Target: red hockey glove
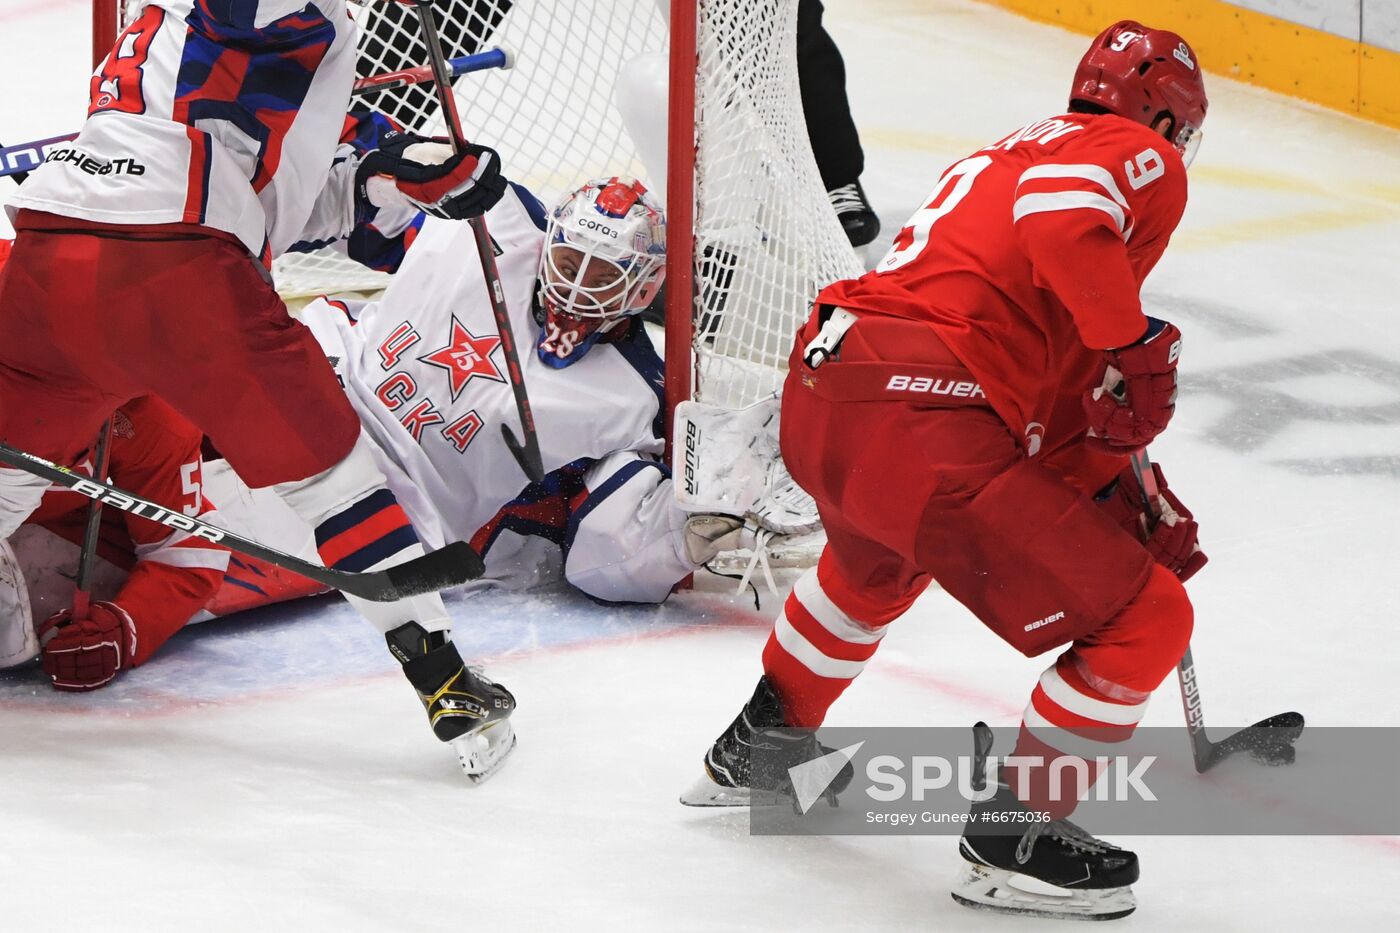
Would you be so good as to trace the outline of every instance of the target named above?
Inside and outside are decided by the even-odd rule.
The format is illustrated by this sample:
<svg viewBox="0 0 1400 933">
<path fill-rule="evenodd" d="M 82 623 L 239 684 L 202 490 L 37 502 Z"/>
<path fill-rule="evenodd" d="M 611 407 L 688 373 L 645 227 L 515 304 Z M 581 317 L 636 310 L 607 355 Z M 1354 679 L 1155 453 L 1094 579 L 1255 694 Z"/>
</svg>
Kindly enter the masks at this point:
<svg viewBox="0 0 1400 933">
<path fill-rule="evenodd" d="M 481 215 L 497 203 L 505 192 L 506 181 L 500 172 L 500 158 L 494 151 L 483 146 L 466 145 L 462 154 L 455 153 L 447 140 L 426 138 L 397 131 L 382 134 L 379 147 L 365 154 L 356 172 L 356 197 L 376 207 L 389 207 L 397 198 L 405 199 L 418 209 L 435 216 L 450 219 L 464 219 Z"/>
<path fill-rule="evenodd" d="M 1171 323 L 1148 318 L 1149 328 L 1143 339 L 1126 347 L 1105 351 L 1106 365 L 1104 385 L 1084 394 L 1083 403 L 1088 419 L 1091 440 L 1101 447 L 1123 452 L 1145 446 L 1165 429 L 1173 414 L 1177 388 L 1176 370 L 1181 346 L 1181 332 Z"/>
<path fill-rule="evenodd" d="M 1098 493 L 1095 499 L 1114 521 L 1145 546 L 1156 562 L 1175 574 L 1184 582 L 1202 568 L 1208 559 L 1198 544 L 1198 524 L 1191 513 L 1169 489 L 1160 467 L 1155 462 L 1152 467 L 1157 482 L 1160 517 L 1154 525 L 1145 512 L 1140 485 L 1130 466 L 1124 469 L 1116 481 Z"/>
<path fill-rule="evenodd" d="M 49 617 L 37 630 L 41 646 L 41 664 L 57 689 L 67 691 L 85 691 L 98 688 L 111 681 L 121 669 L 128 666 L 136 651 L 136 630 L 132 619 L 126 611 L 113 602 L 97 601 L 90 604 L 89 618 L 74 622 L 71 610 L 62 610 Z"/>
</svg>

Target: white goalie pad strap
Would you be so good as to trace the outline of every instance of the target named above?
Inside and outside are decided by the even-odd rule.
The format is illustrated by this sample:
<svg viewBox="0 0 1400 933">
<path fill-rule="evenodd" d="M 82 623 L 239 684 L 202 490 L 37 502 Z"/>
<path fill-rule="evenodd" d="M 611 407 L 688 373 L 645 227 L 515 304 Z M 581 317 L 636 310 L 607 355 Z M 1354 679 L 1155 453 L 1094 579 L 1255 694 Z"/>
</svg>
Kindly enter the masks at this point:
<svg viewBox="0 0 1400 933">
<path fill-rule="evenodd" d="M 0 668 L 12 667 L 30 660 L 38 654 L 39 646 L 34 627 L 27 583 L 13 549 L 7 541 L 0 540 Z"/>
<path fill-rule="evenodd" d="M 820 517 L 814 499 L 795 482 L 780 457 L 770 464 L 765 493 L 748 514 L 749 518 L 761 527 L 782 535 L 798 535 L 818 531 L 821 527 Z"/>
</svg>

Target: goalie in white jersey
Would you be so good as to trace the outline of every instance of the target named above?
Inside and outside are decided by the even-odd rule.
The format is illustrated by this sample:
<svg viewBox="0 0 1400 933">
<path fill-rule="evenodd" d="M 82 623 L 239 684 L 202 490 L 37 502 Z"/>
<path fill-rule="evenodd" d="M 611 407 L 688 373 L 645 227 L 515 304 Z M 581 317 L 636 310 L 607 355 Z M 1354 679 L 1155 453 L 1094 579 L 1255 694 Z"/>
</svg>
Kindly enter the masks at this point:
<svg viewBox="0 0 1400 933">
<path fill-rule="evenodd" d="M 383 297 L 367 304 L 320 298 L 301 313 L 334 365 L 373 445 L 377 461 L 426 547 L 468 539 L 486 557 L 486 582 L 518 588 L 564 579 L 592 598 L 612 602 L 656 602 L 719 552 L 754 542 L 742 515 L 693 514 L 678 505 L 662 455 L 663 367 L 638 315 L 657 293 L 664 275 L 665 221 L 661 209 L 638 181 L 617 177 L 593 180 L 570 195 L 548 216 L 538 200 L 516 184 L 488 214 L 513 329 L 522 346 L 536 346 L 522 361 L 547 476 L 528 486 L 502 437 L 502 426 L 515 427 L 517 416 L 488 296 L 467 228 L 428 218 Z"/>
</svg>

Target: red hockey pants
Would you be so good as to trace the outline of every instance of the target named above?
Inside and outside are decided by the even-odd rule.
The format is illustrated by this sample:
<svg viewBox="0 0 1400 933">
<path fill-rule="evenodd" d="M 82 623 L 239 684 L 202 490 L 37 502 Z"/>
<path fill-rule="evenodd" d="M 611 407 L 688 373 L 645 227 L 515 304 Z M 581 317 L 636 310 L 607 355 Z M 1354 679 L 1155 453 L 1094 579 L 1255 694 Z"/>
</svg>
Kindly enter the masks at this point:
<svg viewBox="0 0 1400 933">
<path fill-rule="evenodd" d="M 116 407 L 140 395 L 157 394 L 204 431 L 245 481 L 255 487 L 305 478 L 328 469 L 349 454 L 360 424 L 311 332 L 293 319 L 255 261 L 238 245 L 221 237 L 122 227 L 103 228 L 75 220 L 65 231 L 66 219 L 22 212 L 14 251 L 0 279 L 0 440 L 60 464 L 73 462 L 91 445 L 101 425 Z"/>
</svg>

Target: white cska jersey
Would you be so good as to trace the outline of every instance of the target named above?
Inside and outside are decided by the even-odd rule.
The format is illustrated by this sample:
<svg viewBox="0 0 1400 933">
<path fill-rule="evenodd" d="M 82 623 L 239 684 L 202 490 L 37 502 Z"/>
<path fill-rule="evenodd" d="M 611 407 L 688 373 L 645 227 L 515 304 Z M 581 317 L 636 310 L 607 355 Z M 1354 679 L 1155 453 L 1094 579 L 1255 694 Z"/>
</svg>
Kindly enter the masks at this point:
<svg viewBox="0 0 1400 933">
<path fill-rule="evenodd" d="M 354 81 L 355 30 L 343 0 L 163 0 L 146 4 L 91 79 L 89 116 L 76 140 L 53 151 L 8 203 L 12 216 L 19 207 L 103 223 L 138 225 L 194 223 L 234 234 L 252 254 L 267 262 L 299 241 L 339 238 L 353 223 L 353 161 L 333 165 Z"/>
<path fill-rule="evenodd" d="M 453 540 L 470 540 L 487 559 L 488 577 L 515 587 L 544 581 L 560 572 L 590 595 L 616 601 L 660 601 L 694 566 L 681 558 L 684 515 L 674 501 L 667 468 L 659 461 L 662 366 L 639 319 L 626 339 L 598 345 L 564 370 L 545 365 L 535 352 L 540 329 L 532 314 L 538 260 L 543 243 L 544 210 L 529 193 L 513 184 L 487 218 L 539 437 L 546 480 L 532 486 L 503 440 L 502 424 L 522 433 L 473 235 L 466 223 L 429 218 L 380 301 L 367 304 L 320 298 L 299 314 L 327 352 L 374 446 L 381 468 L 426 546 L 435 548 Z"/>
</svg>

